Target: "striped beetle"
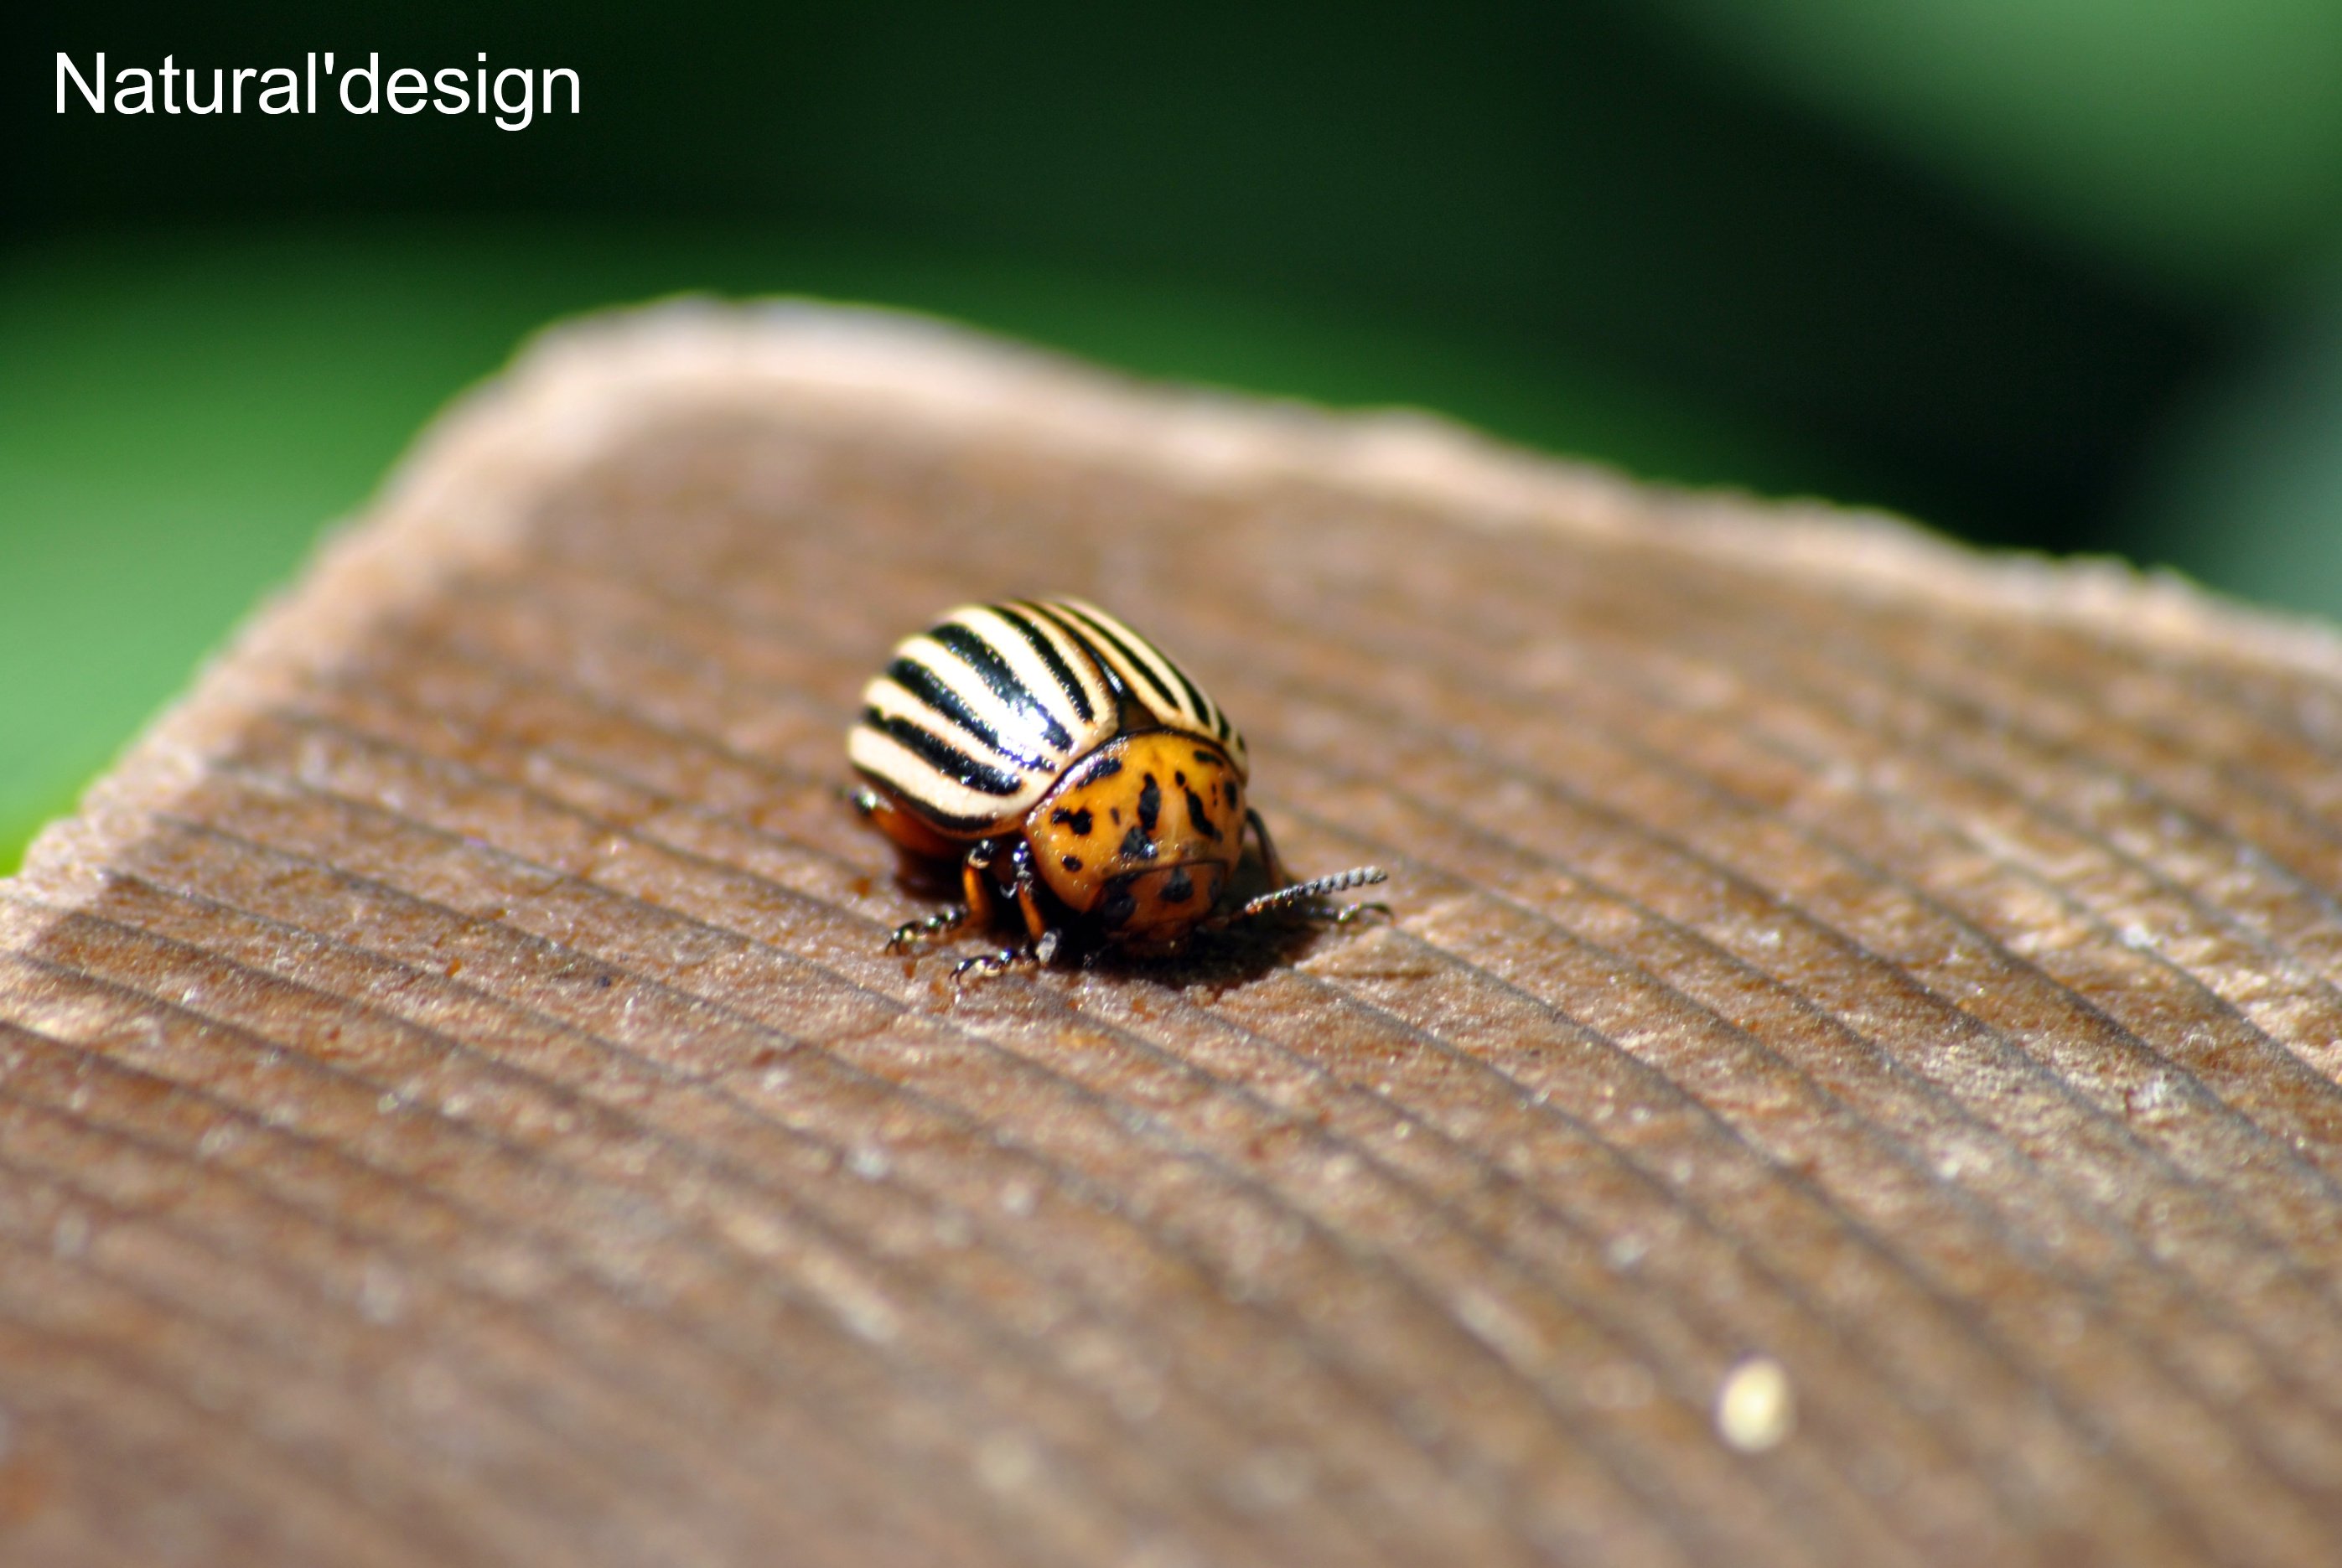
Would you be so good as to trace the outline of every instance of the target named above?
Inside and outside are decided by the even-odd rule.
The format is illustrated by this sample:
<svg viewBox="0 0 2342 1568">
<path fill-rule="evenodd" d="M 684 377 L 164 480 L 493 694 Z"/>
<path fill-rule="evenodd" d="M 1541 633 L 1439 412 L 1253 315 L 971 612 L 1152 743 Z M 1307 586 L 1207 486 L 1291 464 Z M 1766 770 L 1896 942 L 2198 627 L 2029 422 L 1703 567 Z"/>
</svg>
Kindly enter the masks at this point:
<svg viewBox="0 0 2342 1568">
<path fill-rule="evenodd" d="M 913 856 L 960 862 L 965 903 L 896 930 L 889 952 L 993 921 L 1005 900 L 1020 914 L 1027 943 L 960 964 L 954 976 L 1054 960 L 1069 937 L 1141 954 L 1176 954 L 1196 933 L 1294 908 L 1344 923 L 1374 905 L 1326 906 L 1326 895 L 1386 879 L 1373 865 L 1297 883 L 1287 874 L 1258 813 L 1245 804 L 1249 758 L 1241 734 L 1197 684 L 1154 644 L 1105 611 L 1076 599 L 966 605 L 896 647 L 891 662 L 865 689 L 863 714 L 848 735 L 849 760 L 868 784 L 852 796 L 860 814 Z M 1224 906 L 1248 830 L 1258 838 L 1270 890 L 1231 908 Z"/>
</svg>

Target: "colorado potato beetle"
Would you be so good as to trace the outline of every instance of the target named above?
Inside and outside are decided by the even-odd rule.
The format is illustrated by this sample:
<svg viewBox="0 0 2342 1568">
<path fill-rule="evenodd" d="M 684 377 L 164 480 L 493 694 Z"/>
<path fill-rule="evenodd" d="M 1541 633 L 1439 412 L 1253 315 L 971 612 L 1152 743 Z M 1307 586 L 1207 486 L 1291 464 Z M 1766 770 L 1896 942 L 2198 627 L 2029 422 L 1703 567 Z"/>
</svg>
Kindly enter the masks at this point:
<svg viewBox="0 0 2342 1568">
<path fill-rule="evenodd" d="M 896 646 L 889 664 L 865 688 L 863 714 L 848 735 L 849 760 L 867 784 L 852 797 L 862 815 L 913 856 L 959 863 L 965 903 L 896 930 L 889 952 L 993 922 L 1008 904 L 1021 916 L 1026 943 L 961 964 L 954 975 L 1054 959 L 1071 946 L 1160 955 L 1181 951 L 1195 934 L 1288 909 L 1344 922 L 1373 905 L 1328 906 L 1326 895 L 1386 879 L 1373 865 L 1300 882 L 1288 875 L 1259 814 L 1246 803 L 1249 763 L 1244 738 L 1203 689 L 1153 644 L 1105 611 L 1076 599 L 964 605 Z M 1269 890 L 1241 903 L 1229 902 L 1247 830 L 1258 841 Z"/>
</svg>

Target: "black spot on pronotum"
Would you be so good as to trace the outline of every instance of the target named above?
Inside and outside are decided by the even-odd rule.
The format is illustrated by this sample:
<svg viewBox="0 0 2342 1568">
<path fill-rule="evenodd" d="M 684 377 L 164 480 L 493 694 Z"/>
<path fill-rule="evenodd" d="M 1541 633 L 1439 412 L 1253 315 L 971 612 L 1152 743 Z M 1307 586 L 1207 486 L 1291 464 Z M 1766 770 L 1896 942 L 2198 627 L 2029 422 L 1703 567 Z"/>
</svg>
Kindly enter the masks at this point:
<svg viewBox="0 0 2342 1568">
<path fill-rule="evenodd" d="M 1076 788 L 1086 788 L 1117 774 L 1122 770 L 1123 763 L 1119 757 L 1108 756 L 1100 759 L 1090 766 L 1076 783 Z"/>
<path fill-rule="evenodd" d="M 1060 807 L 1052 810 L 1051 820 L 1054 824 L 1068 826 L 1076 836 L 1086 836 L 1093 831 L 1094 818 L 1088 808 L 1069 809 Z"/>
<path fill-rule="evenodd" d="M 1194 758 L 1200 764 L 1207 765 L 1216 765 L 1216 760 L 1210 753 L 1199 749 L 1193 752 Z"/>
<path fill-rule="evenodd" d="M 1118 853 L 1123 858 L 1145 860 L 1152 859 L 1156 852 L 1155 844 L 1142 826 L 1134 824 L 1127 831 L 1118 847 Z"/>
<path fill-rule="evenodd" d="M 1186 903 L 1193 894 L 1194 889 L 1192 879 L 1186 867 L 1181 866 L 1175 869 L 1166 879 L 1163 884 L 1162 893 L 1165 901 L 1175 904 Z"/>
<path fill-rule="evenodd" d="M 1219 840 L 1222 835 L 1220 830 L 1208 819 L 1206 804 L 1191 787 L 1186 793 L 1186 799 L 1191 822 L 1196 829 L 1214 841 Z"/>
<path fill-rule="evenodd" d="M 1106 926 L 1112 928 L 1126 924 L 1136 911 L 1136 900 L 1126 881 L 1119 879 L 1109 885 L 1098 909 L 1099 917 Z"/>
<path fill-rule="evenodd" d="M 1145 774 L 1137 805 L 1139 825 L 1151 834 L 1156 829 L 1160 813 L 1162 793 L 1154 774 Z"/>
<path fill-rule="evenodd" d="M 1081 873 L 1085 864 L 1079 857 L 1070 854 L 1064 854 L 1061 859 L 1064 869 L 1070 873 Z"/>
<path fill-rule="evenodd" d="M 1175 772 L 1175 785 L 1184 788 L 1187 783 L 1185 772 Z"/>
</svg>

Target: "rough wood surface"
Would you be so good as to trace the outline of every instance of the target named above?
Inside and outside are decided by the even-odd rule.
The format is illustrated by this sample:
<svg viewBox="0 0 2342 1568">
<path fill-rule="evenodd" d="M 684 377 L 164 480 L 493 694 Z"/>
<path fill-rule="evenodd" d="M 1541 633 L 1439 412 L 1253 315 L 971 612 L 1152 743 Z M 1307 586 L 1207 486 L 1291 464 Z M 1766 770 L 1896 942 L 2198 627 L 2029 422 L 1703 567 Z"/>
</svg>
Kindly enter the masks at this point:
<svg viewBox="0 0 2342 1568">
<path fill-rule="evenodd" d="M 0 1549 L 6 1563 L 2334 1563 L 2342 1543 L 2342 651 L 2115 570 L 1978 560 L 1884 522 L 1647 492 L 1405 419 L 1349 421 L 1142 389 L 933 328 L 819 311 L 685 308 L 570 330 L 441 424 L 370 518 L 342 536 L 0 892 Z M 1262 804 L 1299 865 L 1388 864 L 1392 924 L 1227 947 L 1187 965 L 1006 979 L 964 995 L 878 950 L 886 929 L 926 906 L 836 799 L 856 689 L 894 637 L 966 597 L 1058 590 L 1096 596 L 1182 654 L 1250 732 Z M 1787 1372 L 1795 1426 L 1717 1409 L 1749 1357 Z"/>
</svg>

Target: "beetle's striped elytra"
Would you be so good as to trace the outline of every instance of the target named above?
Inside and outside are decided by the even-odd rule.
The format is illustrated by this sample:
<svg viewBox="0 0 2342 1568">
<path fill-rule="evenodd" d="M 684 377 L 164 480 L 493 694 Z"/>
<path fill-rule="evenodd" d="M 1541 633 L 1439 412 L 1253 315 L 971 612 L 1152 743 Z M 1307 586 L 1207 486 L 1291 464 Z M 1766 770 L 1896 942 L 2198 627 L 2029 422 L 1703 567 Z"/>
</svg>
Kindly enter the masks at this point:
<svg viewBox="0 0 2342 1568">
<path fill-rule="evenodd" d="M 1014 906 L 1026 932 L 1023 945 L 961 964 L 960 972 L 1053 958 L 1069 941 L 1141 953 L 1176 953 L 1195 934 L 1278 910 L 1298 909 L 1345 921 L 1370 906 L 1325 907 L 1325 894 L 1385 880 L 1371 865 L 1301 884 L 1287 876 L 1258 814 L 1246 804 L 1250 762 L 1243 735 L 1197 683 L 1150 641 L 1103 610 L 1076 599 L 965 605 L 902 644 L 864 692 L 864 712 L 848 736 L 849 759 L 869 785 L 854 797 L 863 815 L 914 856 L 960 862 L 966 904 L 897 930 L 890 947 L 954 934 Z M 1258 840 L 1271 890 L 1234 908 L 1226 904 L 1248 832 Z"/>
</svg>

